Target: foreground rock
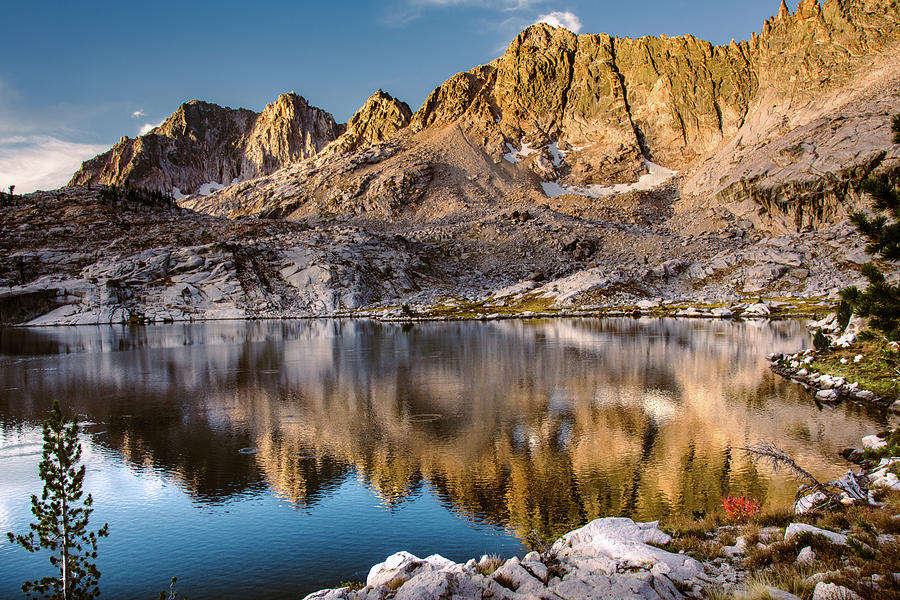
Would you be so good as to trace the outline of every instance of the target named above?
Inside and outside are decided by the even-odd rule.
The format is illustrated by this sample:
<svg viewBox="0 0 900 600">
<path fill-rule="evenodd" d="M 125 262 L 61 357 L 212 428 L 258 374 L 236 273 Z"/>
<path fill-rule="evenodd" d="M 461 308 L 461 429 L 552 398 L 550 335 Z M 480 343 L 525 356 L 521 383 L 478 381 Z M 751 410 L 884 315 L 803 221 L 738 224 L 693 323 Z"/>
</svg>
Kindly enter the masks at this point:
<svg viewBox="0 0 900 600">
<path fill-rule="evenodd" d="M 542 554 L 531 552 L 521 559 L 511 558 L 491 572 L 487 567 L 489 558 L 458 564 L 436 555 L 421 559 L 405 552 L 395 554 L 371 569 L 364 588 L 356 591 L 345 588 L 325 590 L 309 595 L 306 600 L 356 600 L 482 598 L 509 599 L 541 598 L 570 599 L 607 598 L 665 600 L 683 597 L 679 589 L 696 589 L 710 580 L 701 563 L 685 555 L 668 552 L 650 544 L 665 544 L 672 538 L 658 529 L 656 523 L 636 523 L 626 518 L 605 518 L 593 521 L 584 527 L 567 534 L 555 542 L 549 551 Z"/>
</svg>

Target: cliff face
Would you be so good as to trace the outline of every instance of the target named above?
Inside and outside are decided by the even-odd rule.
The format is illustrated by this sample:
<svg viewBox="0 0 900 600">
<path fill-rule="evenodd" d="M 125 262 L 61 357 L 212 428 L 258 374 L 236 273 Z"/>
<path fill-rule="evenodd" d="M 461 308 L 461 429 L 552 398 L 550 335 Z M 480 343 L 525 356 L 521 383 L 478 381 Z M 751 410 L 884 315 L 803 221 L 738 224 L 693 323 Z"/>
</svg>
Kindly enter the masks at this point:
<svg viewBox="0 0 900 600">
<path fill-rule="evenodd" d="M 412 120 L 417 129 L 460 120 L 485 131 L 495 153 L 506 143 L 528 143 L 532 148 L 557 142 L 559 148 L 575 150 L 565 158 L 569 169 L 556 172 L 567 182 L 581 184 L 629 182 L 644 171 L 643 157 L 677 170 L 686 170 L 736 136 L 755 110 L 766 110 L 765 103 L 783 104 L 794 108 L 850 85 L 869 57 L 882 53 L 898 41 L 898 11 L 894 0 L 831 0 L 822 7 L 816 0 L 802 0 L 796 14 L 791 15 L 785 4 L 750 41 L 717 46 L 690 36 L 630 39 L 598 35 L 578 35 L 542 24 L 529 27 L 514 40 L 504 55 L 489 65 L 456 75 L 433 92 Z M 765 134 L 783 134 L 783 123 L 767 125 Z M 553 173 L 539 166 L 537 173 L 545 178 Z"/>
<path fill-rule="evenodd" d="M 182 105 L 161 125 L 145 135 L 134 139 L 125 137 L 109 151 L 85 162 L 71 180 L 70 185 L 102 184 L 127 184 L 169 192 L 176 188 L 183 194 L 196 192 L 201 185 L 211 182 L 225 184 L 270 173 L 286 165 L 316 154 L 343 131 L 330 114 L 311 106 L 300 95 L 284 94 L 258 114 L 245 109 L 232 109 L 196 100 Z"/>
<path fill-rule="evenodd" d="M 257 118 L 247 140 L 244 150 L 244 158 L 241 179 L 249 179 L 257 176 L 269 174 L 282 167 L 317 154 L 329 143 L 338 137 L 343 131 L 343 126 L 337 125 L 330 114 L 309 105 L 304 98 L 292 93 L 281 95 L 274 103 L 267 106 Z"/>
<path fill-rule="evenodd" d="M 396 99 L 379 89 L 366 102 L 353 116 L 348 123 L 345 132 L 339 138 L 329 145 L 328 151 L 337 153 L 346 152 L 352 152 L 387 140 L 409 124 L 412 112 L 407 104 Z"/>
</svg>

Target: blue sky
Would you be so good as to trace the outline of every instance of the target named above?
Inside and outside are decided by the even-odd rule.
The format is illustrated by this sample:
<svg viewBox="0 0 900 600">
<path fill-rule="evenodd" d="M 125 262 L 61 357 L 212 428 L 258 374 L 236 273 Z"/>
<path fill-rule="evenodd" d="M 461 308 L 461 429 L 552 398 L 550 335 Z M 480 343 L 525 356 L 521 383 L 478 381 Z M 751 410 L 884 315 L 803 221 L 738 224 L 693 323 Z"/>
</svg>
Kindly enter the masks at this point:
<svg viewBox="0 0 900 600">
<path fill-rule="evenodd" d="M 608 33 L 621 36 L 693 34 L 716 43 L 745 39 L 778 9 L 778 0 L 644 0 L 640 2 L 593 0 L 411 0 L 304 2 L 83 2 L 34 0 L 7 3 L 2 10 L 4 25 L 0 43 L 0 186 L 17 185 L 17 193 L 63 186 L 82 160 L 108 148 L 123 135 L 133 136 L 164 119 L 182 103 L 197 98 L 227 106 L 260 110 L 283 92 L 294 90 L 344 123 L 378 87 L 418 108 L 431 90 L 452 75 L 496 58 L 520 30 L 545 16 L 585 33 Z"/>
</svg>

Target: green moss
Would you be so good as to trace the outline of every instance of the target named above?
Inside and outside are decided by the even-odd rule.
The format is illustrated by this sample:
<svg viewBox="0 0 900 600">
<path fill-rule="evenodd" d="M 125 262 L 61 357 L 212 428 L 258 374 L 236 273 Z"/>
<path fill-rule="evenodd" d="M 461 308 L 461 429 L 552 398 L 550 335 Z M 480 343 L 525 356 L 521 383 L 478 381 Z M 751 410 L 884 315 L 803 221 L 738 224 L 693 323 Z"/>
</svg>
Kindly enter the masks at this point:
<svg viewBox="0 0 900 600">
<path fill-rule="evenodd" d="M 810 371 L 814 371 L 844 378 L 849 381 L 859 383 L 861 389 L 869 390 L 882 397 L 891 401 L 897 399 L 900 394 L 900 353 L 893 350 L 889 345 L 887 340 L 878 335 L 860 335 L 859 340 L 847 348 L 838 348 L 822 353 L 817 353 L 812 363 L 806 368 Z M 863 355 L 861 360 L 854 362 L 854 358 L 859 355 Z M 840 359 L 846 359 L 843 364 Z"/>
</svg>

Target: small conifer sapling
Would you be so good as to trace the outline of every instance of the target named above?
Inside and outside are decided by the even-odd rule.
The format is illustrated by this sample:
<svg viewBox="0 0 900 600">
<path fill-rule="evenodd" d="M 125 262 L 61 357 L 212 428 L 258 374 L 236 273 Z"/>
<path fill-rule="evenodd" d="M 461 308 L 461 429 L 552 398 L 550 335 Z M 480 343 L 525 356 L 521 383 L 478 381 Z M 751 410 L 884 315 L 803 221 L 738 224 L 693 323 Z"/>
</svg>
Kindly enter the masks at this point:
<svg viewBox="0 0 900 600">
<path fill-rule="evenodd" d="M 69 420 L 62 413 L 58 402 L 54 400 L 49 417 L 42 423 L 43 443 L 42 459 L 39 465 L 39 472 L 44 485 L 41 497 L 32 495 L 32 513 L 37 521 L 30 524 L 31 531 L 26 535 L 6 534 L 11 542 L 21 546 L 30 552 L 49 551 L 51 564 L 59 571 L 57 575 L 25 582 L 21 589 L 30 597 L 42 597 L 58 600 L 85 600 L 99 595 L 98 580 L 101 574 L 95 564 L 98 538 L 108 536 L 107 523 L 96 532 L 88 530 L 89 515 L 93 512 L 91 495 L 84 496 L 82 487 L 85 474 L 85 465 L 79 465 L 81 457 L 81 446 L 78 440 L 79 427 L 76 418 Z"/>
<path fill-rule="evenodd" d="M 892 262 L 900 260 L 900 171 L 893 169 L 867 179 L 861 188 L 873 198 L 873 207 L 878 214 L 872 218 L 861 212 L 853 212 L 849 217 L 860 233 L 868 239 L 867 252 L 879 256 L 884 260 Z M 890 339 L 900 339 L 900 286 L 888 283 L 884 275 L 874 263 L 866 263 L 859 272 L 868 280 L 867 290 L 861 291 L 853 285 L 841 291 L 841 300 L 852 308 L 854 313 L 863 317 L 871 317 L 870 326 L 883 332 Z M 892 119 L 893 143 L 900 143 L 900 114 Z"/>
</svg>

